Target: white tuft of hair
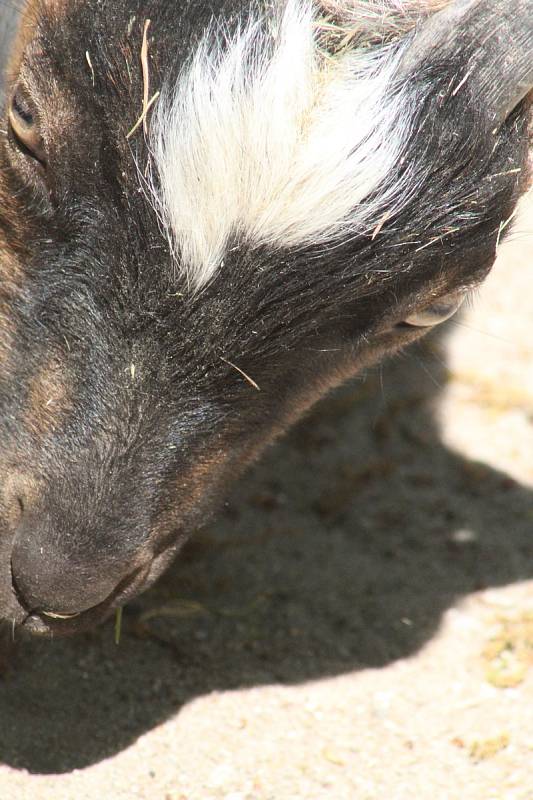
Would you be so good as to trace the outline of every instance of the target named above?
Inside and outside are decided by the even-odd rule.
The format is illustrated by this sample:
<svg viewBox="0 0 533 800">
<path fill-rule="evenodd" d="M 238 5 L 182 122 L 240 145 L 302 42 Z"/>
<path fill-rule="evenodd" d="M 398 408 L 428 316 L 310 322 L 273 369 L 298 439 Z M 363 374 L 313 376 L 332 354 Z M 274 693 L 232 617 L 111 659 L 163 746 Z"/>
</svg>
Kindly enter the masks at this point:
<svg viewBox="0 0 533 800">
<path fill-rule="evenodd" d="M 152 150 L 160 182 L 154 200 L 168 233 L 179 268 L 185 272 L 192 287 L 198 290 L 208 283 L 223 264 L 228 245 L 236 237 L 250 245 L 289 248 L 335 242 L 376 227 L 377 203 L 367 199 L 379 189 L 379 208 L 400 203 L 400 186 L 388 185 L 387 179 L 401 155 L 409 134 L 410 101 L 400 92 L 390 92 L 402 46 L 344 48 L 333 54 L 323 51 L 323 39 L 317 35 L 317 5 L 309 0 L 286 0 L 266 17 L 257 11 L 231 35 L 214 21 L 174 85 L 165 87 L 152 123 Z M 345 3 L 355 20 L 357 2 Z M 398 0 L 391 0 L 387 6 L 402 6 Z"/>
</svg>

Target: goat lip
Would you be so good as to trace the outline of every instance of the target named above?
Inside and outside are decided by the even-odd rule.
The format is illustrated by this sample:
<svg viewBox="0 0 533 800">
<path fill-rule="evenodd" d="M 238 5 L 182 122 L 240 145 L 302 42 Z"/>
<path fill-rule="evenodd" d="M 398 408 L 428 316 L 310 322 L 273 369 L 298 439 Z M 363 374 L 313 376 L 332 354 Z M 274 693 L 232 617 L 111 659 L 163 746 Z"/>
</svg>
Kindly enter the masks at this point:
<svg viewBox="0 0 533 800">
<path fill-rule="evenodd" d="M 67 617 L 49 616 L 45 614 L 33 613 L 26 618 L 21 627 L 22 631 L 34 635 L 51 638 L 56 638 L 84 632 L 102 623 L 111 615 L 113 608 L 111 604 L 106 606 L 105 603 L 75 616 Z"/>
<path fill-rule="evenodd" d="M 123 606 L 146 587 L 154 583 L 166 568 L 183 542 L 178 537 L 160 551 L 155 553 L 147 564 L 136 569 L 126 577 L 111 595 L 98 605 L 76 614 L 61 614 L 57 612 L 33 611 L 28 614 L 20 625 L 21 629 L 33 635 L 51 638 L 65 637 L 71 635 L 85 632 L 105 622 L 113 613 L 116 609 Z"/>
<path fill-rule="evenodd" d="M 64 615 L 42 612 L 32 612 L 25 620 L 22 626 L 23 630 L 33 635 L 56 638 L 85 632 L 105 622 L 113 613 L 119 607 L 127 602 L 125 598 L 120 597 L 115 599 L 110 598 L 92 608 L 74 615 Z"/>
<path fill-rule="evenodd" d="M 59 619 L 63 620 L 72 619 L 79 616 L 83 612 L 73 613 L 68 613 L 62 614 L 62 613 L 42 611 L 40 615 L 52 619 Z"/>
<path fill-rule="evenodd" d="M 152 563 L 144 567 L 136 570 L 105 600 L 96 606 L 76 614 L 60 614 L 55 612 L 37 611 L 31 612 L 26 618 L 21 626 L 23 630 L 33 635 L 56 638 L 84 632 L 93 628 L 108 619 L 117 608 L 123 606 L 142 589 L 151 571 Z"/>
</svg>

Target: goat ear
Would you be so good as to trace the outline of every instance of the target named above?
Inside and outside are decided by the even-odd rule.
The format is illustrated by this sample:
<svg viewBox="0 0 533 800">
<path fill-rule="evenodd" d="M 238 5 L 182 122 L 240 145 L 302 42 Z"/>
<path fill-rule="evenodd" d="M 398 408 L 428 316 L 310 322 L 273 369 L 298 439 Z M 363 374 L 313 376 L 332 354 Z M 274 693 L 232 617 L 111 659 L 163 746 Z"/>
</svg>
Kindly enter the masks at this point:
<svg viewBox="0 0 533 800">
<path fill-rule="evenodd" d="M 426 64 L 453 62 L 464 64 L 464 80 L 472 79 L 479 102 L 487 109 L 489 119 L 496 129 L 533 88 L 533 0 L 515 0 L 511 3 L 506 0 L 456 0 L 425 22 L 415 34 L 412 45 L 405 54 L 399 71 L 406 77 L 413 74 Z"/>
</svg>

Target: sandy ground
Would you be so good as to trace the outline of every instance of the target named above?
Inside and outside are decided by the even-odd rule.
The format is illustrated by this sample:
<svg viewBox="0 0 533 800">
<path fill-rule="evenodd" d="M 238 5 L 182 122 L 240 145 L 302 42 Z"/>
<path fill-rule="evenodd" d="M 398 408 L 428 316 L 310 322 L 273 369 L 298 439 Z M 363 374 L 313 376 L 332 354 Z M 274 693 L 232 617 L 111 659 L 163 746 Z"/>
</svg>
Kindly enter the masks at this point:
<svg viewBox="0 0 533 800">
<path fill-rule="evenodd" d="M 471 310 L 432 340 L 416 347 L 325 401 L 259 464 L 236 490 L 219 519 L 197 538 L 160 584 L 126 611 L 120 645 L 113 644 L 113 625 L 71 641 L 21 643 L 0 681 L 0 800 L 131 800 L 302 800 L 533 800 L 533 241 L 533 198 L 502 258 Z"/>
</svg>

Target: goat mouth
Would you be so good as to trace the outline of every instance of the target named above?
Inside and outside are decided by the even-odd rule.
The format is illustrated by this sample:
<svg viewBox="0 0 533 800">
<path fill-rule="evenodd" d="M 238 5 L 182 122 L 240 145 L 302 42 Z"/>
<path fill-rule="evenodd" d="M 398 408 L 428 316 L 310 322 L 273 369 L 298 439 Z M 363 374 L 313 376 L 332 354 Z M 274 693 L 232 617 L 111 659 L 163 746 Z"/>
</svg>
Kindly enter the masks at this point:
<svg viewBox="0 0 533 800">
<path fill-rule="evenodd" d="M 65 620 L 74 618 L 80 616 L 81 612 L 66 614 L 62 614 L 55 612 L 51 612 L 41 611 L 41 616 L 43 616 L 52 619 L 60 619 Z"/>
<path fill-rule="evenodd" d="M 21 626 L 22 630 L 32 634 L 50 637 L 66 636 L 86 631 L 104 622 L 118 608 L 123 606 L 144 588 L 151 570 L 151 563 L 146 566 L 138 568 L 128 575 L 105 600 L 93 607 L 76 613 L 64 613 L 42 610 L 32 610 L 28 613 Z"/>
<path fill-rule="evenodd" d="M 85 632 L 105 622 L 117 609 L 125 606 L 131 600 L 155 582 L 164 571 L 175 556 L 177 545 L 175 541 L 171 546 L 167 546 L 159 552 L 146 564 L 136 569 L 123 579 L 111 595 L 98 605 L 75 614 L 71 614 L 41 610 L 30 610 L 20 624 L 19 628 L 28 634 L 51 638 L 57 638 Z"/>
<path fill-rule="evenodd" d="M 62 637 L 85 632 L 103 623 L 111 614 L 114 607 L 106 602 L 79 614 L 69 616 L 43 612 L 33 612 L 27 616 L 21 626 L 21 630 L 28 634 L 51 638 Z"/>
</svg>

